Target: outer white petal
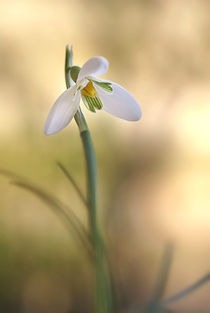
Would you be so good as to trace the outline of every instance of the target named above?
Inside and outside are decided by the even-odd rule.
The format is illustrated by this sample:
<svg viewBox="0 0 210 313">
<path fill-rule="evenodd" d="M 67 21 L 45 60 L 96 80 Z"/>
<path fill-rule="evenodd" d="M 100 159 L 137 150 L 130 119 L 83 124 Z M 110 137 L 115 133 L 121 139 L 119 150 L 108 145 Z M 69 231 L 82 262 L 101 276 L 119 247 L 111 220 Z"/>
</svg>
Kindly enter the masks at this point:
<svg viewBox="0 0 210 313">
<path fill-rule="evenodd" d="M 50 135 L 54 134 L 58 132 L 68 125 L 71 120 L 75 114 L 78 108 L 80 100 L 80 92 L 78 92 L 74 95 L 76 90 L 75 86 L 73 86 L 62 93 L 56 101 L 50 111 L 46 120 L 44 128 L 44 132 L 46 135 Z"/>
<path fill-rule="evenodd" d="M 113 88 L 113 92 L 111 93 L 105 91 L 101 88 L 95 84 L 94 85 L 94 86 L 97 91 L 98 95 L 101 100 L 103 104 L 103 109 L 107 112 L 117 117 L 127 120 L 132 121 L 136 121 L 140 119 L 141 117 L 141 109 L 138 103 L 134 97 L 125 89 L 119 85 L 115 83 L 110 81 L 105 81 L 111 83 L 111 87 Z"/>
<path fill-rule="evenodd" d="M 79 73 L 78 77 L 78 81 L 90 75 L 97 76 L 97 75 L 101 75 L 107 72 L 109 65 L 108 61 L 103 57 L 99 56 L 95 56 L 97 57 L 90 58 L 82 67 Z"/>
</svg>

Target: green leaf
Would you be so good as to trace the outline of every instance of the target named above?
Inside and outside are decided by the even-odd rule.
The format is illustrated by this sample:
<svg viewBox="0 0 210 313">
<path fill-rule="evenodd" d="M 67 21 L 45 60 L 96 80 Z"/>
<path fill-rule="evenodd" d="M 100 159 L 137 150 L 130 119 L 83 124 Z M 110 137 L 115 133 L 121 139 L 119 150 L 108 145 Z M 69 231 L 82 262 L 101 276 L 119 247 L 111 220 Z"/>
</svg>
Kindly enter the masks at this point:
<svg viewBox="0 0 210 313">
<path fill-rule="evenodd" d="M 168 243 L 165 249 L 160 266 L 160 267 L 157 279 L 151 298 L 148 304 L 146 305 L 145 310 L 148 313 L 162 313 L 165 311 L 164 310 L 160 304 L 161 300 L 162 297 L 166 289 L 170 272 L 172 260 L 173 260 L 173 252 L 174 248 L 172 243 Z"/>
<path fill-rule="evenodd" d="M 35 185 L 30 183 L 16 180 L 11 182 L 13 183 L 13 184 L 30 192 L 34 194 L 38 197 L 49 206 L 50 206 L 52 210 L 61 220 L 67 228 L 67 230 L 71 232 L 71 229 L 73 229 L 78 238 L 85 248 L 88 249 L 88 253 L 90 253 L 91 252 L 90 247 L 89 235 L 88 233 L 78 218 L 72 210 L 66 205 L 61 202 L 61 201 L 51 194 L 50 194 L 38 186 Z"/>
<path fill-rule="evenodd" d="M 69 172 L 64 166 L 61 162 L 58 161 L 56 162 L 59 167 L 67 178 L 74 188 L 82 201 L 85 205 L 86 206 L 88 207 L 88 205 L 87 201 L 80 188 L 72 177 Z"/>
<path fill-rule="evenodd" d="M 4 175 L 8 177 L 12 178 L 12 183 L 17 186 L 26 190 L 32 193 L 42 200 L 45 204 L 46 203 L 62 222 L 70 233 L 72 234 L 72 229 L 73 231 L 79 241 L 86 250 L 91 258 L 93 257 L 92 244 L 90 239 L 90 235 L 86 229 L 72 209 L 67 205 L 59 200 L 56 196 L 46 191 L 42 188 L 30 182 L 26 181 L 26 179 L 20 175 L 17 174 L 11 171 L 3 170 L 5 169 L 0 169 L 0 174 Z"/>
<path fill-rule="evenodd" d="M 186 288 L 174 295 L 168 298 L 161 301 L 161 305 L 167 305 L 177 301 L 185 297 L 190 295 L 190 294 L 194 292 L 205 284 L 210 282 L 210 273 L 209 273 L 205 275 L 193 284 Z"/>
<path fill-rule="evenodd" d="M 165 291 L 167 285 L 170 272 L 171 266 L 173 259 L 173 253 L 174 247 L 172 243 L 168 243 L 166 247 L 162 258 L 162 262 L 161 262 L 159 271 L 155 287 L 153 291 L 152 300 L 154 302 L 158 302 L 162 297 Z"/>
</svg>

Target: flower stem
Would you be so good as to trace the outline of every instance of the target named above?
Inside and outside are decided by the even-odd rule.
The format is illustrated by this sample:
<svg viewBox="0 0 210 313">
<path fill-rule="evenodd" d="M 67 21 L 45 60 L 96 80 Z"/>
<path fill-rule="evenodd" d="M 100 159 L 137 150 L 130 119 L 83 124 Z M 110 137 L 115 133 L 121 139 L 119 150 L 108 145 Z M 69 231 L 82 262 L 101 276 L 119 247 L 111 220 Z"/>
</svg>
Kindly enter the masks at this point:
<svg viewBox="0 0 210 313">
<path fill-rule="evenodd" d="M 79 108 L 74 117 L 79 129 L 81 138 L 83 145 L 86 162 L 87 172 L 87 191 L 89 211 L 89 224 L 91 232 L 92 239 L 94 251 L 95 268 L 96 278 L 96 294 L 95 309 L 95 313 L 112 313 L 110 280 L 108 272 L 108 267 L 105 256 L 104 242 L 99 229 L 97 219 L 96 189 L 97 185 L 97 177 L 96 160 L 93 146 L 89 130 L 84 116 L 79 106 Z M 66 85 L 68 89 L 71 85 L 70 69 L 73 65 L 73 51 L 67 45 L 66 49 L 65 72 Z"/>
</svg>

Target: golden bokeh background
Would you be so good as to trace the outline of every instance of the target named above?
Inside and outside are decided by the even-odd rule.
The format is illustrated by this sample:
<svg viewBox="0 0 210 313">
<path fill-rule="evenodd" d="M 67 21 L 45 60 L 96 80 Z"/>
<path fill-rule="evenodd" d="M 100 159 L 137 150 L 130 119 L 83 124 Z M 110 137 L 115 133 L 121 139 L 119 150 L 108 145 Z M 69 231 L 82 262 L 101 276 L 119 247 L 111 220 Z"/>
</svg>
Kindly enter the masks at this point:
<svg viewBox="0 0 210 313">
<path fill-rule="evenodd" d="M 64 164 L 85 192 L 84 162 L 79 134 L 74 122 L 56 136 L 45 137 L 42 131 L 45 119 L 52 104 L 65 88 L 64 73 L 65 44 L 72 44 L 74 49 L 74 63 L 81 66 L 90 56 L 101 55 L 110 61 L 109 71 L 103 77 L 121 84 L 134 95 L 141 105 L 143 114 L 141 122 L 131 123 L 120 120 L 103 112 L 89 113 L 83 105 L 83 110 L 88 122 L 94 142 L 99 169 L 100 215 L 104 223 L 112 267 L 116 283 L 121 311 L 130 304 L 134 305 L 149 299 L 157 274 L 162 254 L 168 242 L 174 242 L 174 256 L 165 297 L 169 296 L 194 282 L 209 271 L 210 261 L 210 60 L 209 52 L 210 44 L 210 2 L 203 0 L 130 0 L 101 1 L 81 0 L 0 0 L 0 69 L 0 167 L 22 175 L 65 201 L 85 223 L 85 210 L 76 194 L 56 164 L 58 160 Z M 69 312 L 91 312 L 91 269 L 80 247 L 46 205 L 33 195 L 8 183 L 9 179 L 2 176 L 0 180 L 1 195 L 0 202 L 0 312 L 10 312 L 64 313 Z M 206 312 L 210 310 L 209 283 L 192 295 L 170 306 L 171 312 Z"/>
</svg>

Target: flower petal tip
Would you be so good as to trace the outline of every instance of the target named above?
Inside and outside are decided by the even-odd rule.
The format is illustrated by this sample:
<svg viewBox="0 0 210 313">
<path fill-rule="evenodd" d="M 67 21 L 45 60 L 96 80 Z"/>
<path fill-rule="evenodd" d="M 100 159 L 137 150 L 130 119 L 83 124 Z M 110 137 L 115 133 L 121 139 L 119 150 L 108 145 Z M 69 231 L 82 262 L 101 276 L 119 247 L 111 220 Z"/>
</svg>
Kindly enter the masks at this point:
<svg viewBox="0 0 210 313">
<path fill-rule="evenodd" d="M 55 134 L 55 132 L 51 132 L 48 130 L 44 129 L 43 131 L 44 135 L 49 136 Z"/>
<path fill-rule="evenodd" d="M 97 56 L 89 59 L 82 67 L 80 71 L 78 76 L 78 80 L 84 79 L 85 77 L 92 76 L 96 76 L 101 75 L 107 72 L 109 65 L 109 64 L 108 60 L 101 56 Z"/>
<path fill-rule="evenodd" d="M 70 122 L 64 123 L 66 124 L 60 123 L 62 124 L 58 123 L 50 123 L 48 119 L 47 119 L 44 127 L 43 132 L 46 136 L 48 136 L 56 134 L 65 128 L 69 123 Z"/>
<path fill-rule="evenodd" d="M 141 110 L 138 112 L 136 112 L 129 116 L 119 117 L 121 118 L 128 121 L 133 122 L 137 122 L 141 119 L 142 115 Z"/>
<path fill-rule="evenodd" d="M 46 123 L 45 123 L 43 131 L 44 135 L 49 136 L 54 134 L 58 132 L 60 130 L 51 129 L 53 128 L 49 126 L 47 122 L 48 122 L 47 120 Z"/>
<path fill-rule="evenodd" d="M 135 117 L 134 121 L 139 121 L 140 120 L 142 116 L 142 112 L 140 106 L 138 112 L 136 112 L 136 119 Z"/>
</svg>

